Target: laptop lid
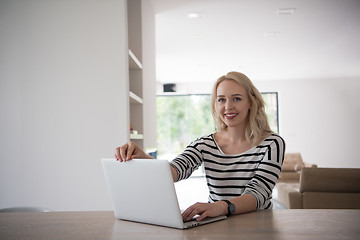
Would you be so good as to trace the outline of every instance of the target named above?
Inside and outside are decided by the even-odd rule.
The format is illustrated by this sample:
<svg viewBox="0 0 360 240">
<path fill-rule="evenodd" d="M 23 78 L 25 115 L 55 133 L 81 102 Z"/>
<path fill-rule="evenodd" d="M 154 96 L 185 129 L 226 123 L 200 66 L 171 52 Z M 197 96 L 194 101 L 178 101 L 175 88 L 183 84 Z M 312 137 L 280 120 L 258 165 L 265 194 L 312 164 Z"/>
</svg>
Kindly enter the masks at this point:
<svg viewBox="0 0 360 240">
<path fill-rule="evenodd" d="M 107 184 L 113 204 L 115 217 L 120 219 L 171 227 L 184 229 L 184 225 L 182 220 L 175 189 L 171 173 L 169 162 L 166 160 L 142 159 L 136 159 L 126 162 L 119 162 L 114 159 L 102 159 L 102 164 Z"/>
</svg>

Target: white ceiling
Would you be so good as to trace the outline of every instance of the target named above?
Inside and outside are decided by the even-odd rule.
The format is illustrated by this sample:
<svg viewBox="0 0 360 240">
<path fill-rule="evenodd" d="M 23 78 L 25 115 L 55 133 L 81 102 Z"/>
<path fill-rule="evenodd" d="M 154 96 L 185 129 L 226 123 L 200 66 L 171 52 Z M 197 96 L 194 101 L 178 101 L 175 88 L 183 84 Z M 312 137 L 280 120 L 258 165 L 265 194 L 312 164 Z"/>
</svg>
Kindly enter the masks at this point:
<svg viewBox="0 0 360 240">
<path fill-rule="evenodd" d="M 253 80 L 336 78 L 342 77 L 351 78 L 360 78 L 360 0 L 151 0 L 156 16 L 156 47 L 157 81 L 162 83 L 197 82 L 212 81 L 230 71 L 239 71 L 245 73 Z M 280 15 L 276 12 L 281 8 L 296 8 L 293 15 Z M 186 18 L 189 12 L 202 12 L 203 17 L 196 19 Z M 275 37 L 265 36 L 274 32 L 279 35 Z"/>
</svg>

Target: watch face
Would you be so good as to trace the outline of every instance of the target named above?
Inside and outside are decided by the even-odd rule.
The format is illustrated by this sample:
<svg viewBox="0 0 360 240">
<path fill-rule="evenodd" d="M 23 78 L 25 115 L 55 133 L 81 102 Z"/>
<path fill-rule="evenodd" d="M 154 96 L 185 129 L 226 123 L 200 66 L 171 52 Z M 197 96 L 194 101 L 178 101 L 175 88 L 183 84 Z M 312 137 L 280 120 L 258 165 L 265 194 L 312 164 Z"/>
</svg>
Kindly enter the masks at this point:
<svg viewBox="0 0 360 240">
<path fill-rule="evenodd" d="M 235 212 L 235 205 L 231 203 L 229 206 L 229 212 L 232 214 L 236 213 Z"/>
</svg>

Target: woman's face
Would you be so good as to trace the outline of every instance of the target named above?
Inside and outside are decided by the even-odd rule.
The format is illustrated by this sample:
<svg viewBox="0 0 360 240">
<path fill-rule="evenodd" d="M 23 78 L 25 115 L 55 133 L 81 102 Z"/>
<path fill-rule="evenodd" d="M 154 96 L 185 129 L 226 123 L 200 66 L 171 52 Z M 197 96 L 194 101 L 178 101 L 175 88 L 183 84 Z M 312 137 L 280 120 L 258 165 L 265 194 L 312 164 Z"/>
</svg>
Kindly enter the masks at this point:
<svg viewBox="0 0 360 240">
<path fill-rule="evenodd" d="M 246 91 L 240 84 L 233 80 L 224 80 L 218 85 L 217 89 L 216 108 L 220 118 L 228 127 L 245 127 L 250 107 L 250 102 Z"/>
</svg>

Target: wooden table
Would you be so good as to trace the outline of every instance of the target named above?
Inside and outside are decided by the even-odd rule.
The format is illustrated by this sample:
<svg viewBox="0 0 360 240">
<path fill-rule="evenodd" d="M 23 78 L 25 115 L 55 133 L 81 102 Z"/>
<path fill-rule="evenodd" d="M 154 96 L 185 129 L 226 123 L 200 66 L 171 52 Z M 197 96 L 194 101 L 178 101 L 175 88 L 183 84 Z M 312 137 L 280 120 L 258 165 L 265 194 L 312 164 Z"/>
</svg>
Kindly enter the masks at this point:
<svg viewBox="0 0 360 240">
<path fill-rule="evenodd" d="M 209 239 L 223 240 L 230 239 L 319 239 L 323 240 L 334 239 L 360 239 L 360 210 L 265 210 L 231 217 L 226 220 L 186 230 L 181 230 L 119 220 L 114 218 L 113 212 L 60 212 L 38 213 L 0 213 L 0 240 L 34 239 L 38 240 L 77 239 L 97 240 L 116 239 L 154 239 L 158 240 L 165 239 L 194 239 L 198 240 Z"/>
</svg>

